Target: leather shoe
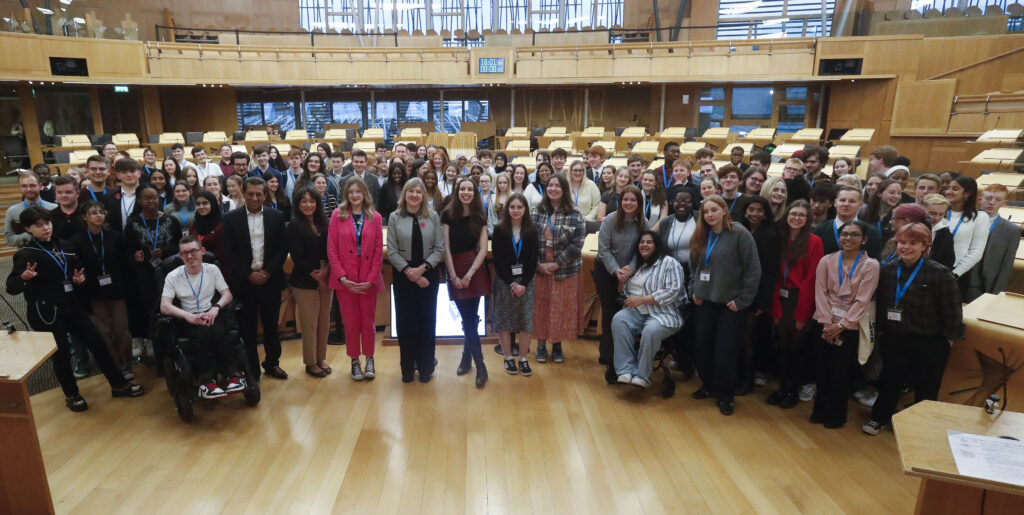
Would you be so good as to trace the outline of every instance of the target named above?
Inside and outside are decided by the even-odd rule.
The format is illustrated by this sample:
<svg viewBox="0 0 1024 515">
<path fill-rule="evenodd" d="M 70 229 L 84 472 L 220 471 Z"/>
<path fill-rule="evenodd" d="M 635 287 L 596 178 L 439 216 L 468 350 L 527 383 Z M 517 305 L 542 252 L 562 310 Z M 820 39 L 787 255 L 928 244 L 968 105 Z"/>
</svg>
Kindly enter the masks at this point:
<svg viewBox="0 0 1024 515">
<path fill-rule="evenodd" d="M 279 379 L 284 380 L 288 378 L 288 374 L 282 369 L 278 366 L 273 367 L 265 369 L 265 373 L 267 376 Z"/>
<path fill-rule="evenodd" d="M 719 401 L 718 406 L 721 414 L 727 416 L 733 415 L 734 410 L 734 403 L 730 401 Z"/>
<path fill-rule="evenodd" d="M 706 399 L 712 396 L 711 392 L 703 388 L 701 388 L 692 393 L 691 397 L 698 400 Z"/>
</svg>

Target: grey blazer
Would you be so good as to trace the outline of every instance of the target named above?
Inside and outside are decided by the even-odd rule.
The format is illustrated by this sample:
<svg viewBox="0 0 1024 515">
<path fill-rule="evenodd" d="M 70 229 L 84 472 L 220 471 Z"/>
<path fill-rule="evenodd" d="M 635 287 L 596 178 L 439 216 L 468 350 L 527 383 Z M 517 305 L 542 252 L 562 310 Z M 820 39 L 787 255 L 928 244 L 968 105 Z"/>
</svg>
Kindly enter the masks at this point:
<svg viewBox="0 0 1024 515">
<path fill-rule="evenodd" d="M 981 262 L 971 269 L 970 293 L 964 300 L 972 300 L 984 293 L 998 294 L 1006 289 L 1013 267 L 1017 248 L 1020 243 L 1021 233 L 1020 227 L 1005 219 L 1000 218 L 989 235 Z"/>
<path fill-rule="evenodd" d="M 412 238 L 412 216 L 402 214 L 396 210 L 389 218 L 388 223 L 387 242 L 388 260 L 397 271 L 403 271 L 408 265 L 408 261 L 412 256 L 411 248 Z M 444 257 L 444 243 L 442 226 L 438 214 L 432 210 L 428 210 L 428 214 L 418 219 L 420 223 L 424 249 L 423 254 L 425 260 L 432 268 L 436 268 Z"/>
</svg>

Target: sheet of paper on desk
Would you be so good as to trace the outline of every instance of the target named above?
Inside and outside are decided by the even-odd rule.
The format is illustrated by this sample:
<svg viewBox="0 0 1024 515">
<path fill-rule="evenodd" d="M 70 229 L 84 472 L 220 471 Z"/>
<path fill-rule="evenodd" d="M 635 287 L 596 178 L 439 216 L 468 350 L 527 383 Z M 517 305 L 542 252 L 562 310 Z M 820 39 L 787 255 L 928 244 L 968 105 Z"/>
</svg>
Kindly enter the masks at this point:
<svg viewBox="0 0 1024 515">
<path fill-rule="evenodd" d="M 948 430 L 949 443 L 959 474 L 977 478 L 1024 486 L 1024 442 L 996 437 L 964 433 Z"/>
</svg>

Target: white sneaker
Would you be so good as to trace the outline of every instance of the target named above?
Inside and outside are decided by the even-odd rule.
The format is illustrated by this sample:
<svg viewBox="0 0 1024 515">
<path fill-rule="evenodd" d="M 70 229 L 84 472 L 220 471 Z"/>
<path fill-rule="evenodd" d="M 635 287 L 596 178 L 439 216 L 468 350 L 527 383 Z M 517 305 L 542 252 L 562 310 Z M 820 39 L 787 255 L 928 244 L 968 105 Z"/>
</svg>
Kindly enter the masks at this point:
<svg viewBox="0 0 1024 515">
<path fill-rule="evenodd" d="M 638 376 L 633 376 L 631 383 L 634 386 L 644 389 L 649 388 L 651 383 L 649 381 Z"/>
<path fill-rule="evenodd" d="M 632 378 L 631 374 L 620 374 L 617 378 L 617 382 L 621 384 L 627 384 L 627 385 L 631 384 L 631 380 Z"/>
<path fill-rule="evenodd" d="M 136 362 L 140 361 L 141 357 L 142 357 L 144 344 L 141 338 L 133 338 L 131 345 L 132 358 Z"/>
<path fill-rule="evenodd" d="M 804 402 L 808 402 L 814 399 L 817 389 L 816 384 L 806 384 L 802 386 L 799 392 L 799 400 Z"/>
<path fill-rule="evenodd" d="M 764 386 L 767 382 L 767 378 L 765 374 L 760 372 L 756 372 L 754 376 L 754 386 Z"/>
<path fill-rule="evenodd" d="M 151 339 L 146 338 L 144 341 L 145 344 L 144 349 L 144 354 L 146 359 L 152 361 L 150 360 L 155 360 L 155 352 L 153 347 L 153 343 Z"/>
<path fill-rule="evenodd" d="M 873 407 L 877 399 L 878 395 L 878 391 L 873 391 L 871 392 L 867 392 L 860 396 L 855 396 L 858 403 L 859 404 L 866 407 Z"/>
<path fill-rule="evenodd" d="M 220 386 L 213 382 L 199 386 L 199 397 L 206 399 L 213 399 L 225 397 L 227 394 Z"/>
</svg>

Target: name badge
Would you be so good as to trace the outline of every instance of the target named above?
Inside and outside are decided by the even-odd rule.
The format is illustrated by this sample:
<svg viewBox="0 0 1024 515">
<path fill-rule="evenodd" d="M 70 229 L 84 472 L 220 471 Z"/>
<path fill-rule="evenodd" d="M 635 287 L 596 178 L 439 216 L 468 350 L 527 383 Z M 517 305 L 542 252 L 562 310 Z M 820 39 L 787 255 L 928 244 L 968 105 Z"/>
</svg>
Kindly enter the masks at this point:
<svg viewBox="0 0 1024 515">
<path fill-rule="evenodd" d="M 710 281 L 710 276 L 711 278 L 710 272 L 701 272 L 699 277 L 701 281 L 705 282 Z"/>
<path fill-rule="evenodd" d="M 511 265 L 511 272 L 513 276 L 519 276 L 523 275 L 523 270 L 524 268 L 522 264 Z"/>
<path fill-rule="evenodd" d="M 161 263 L 161 259 L 156 257 L 152 257 L 149 262 L 152 267 L 155 268 L 159 267 Z"/>
<path fill-rule="evenodd" d="M 548 247 L 552 247 L 553 245 L 553 240 L 549 239 L 545 240 L 545 246 Z"/>
<path fill-rule="evenodd" d="M 112 280 L 111 275 L 107 274 L 103 275 L 98 276 L 98 280 L 99 286 L 107 286 L 112 284 Z"/>
<path fill-rule="evenodd" d="M 779 294 L 780 298 L 787 299 L 788 299 L 790 294 L 790 290 L 785 288 L 780 288 Z"/>
<path fill-rule="evenodd" d="M 74 286 L 72 282 L 68 281 L 64 281 L 63 284 L 65 293 L 69 293 L 73 292 L 74 288 Z"/>
<path fill-rule="evenodd" d="M 887 310 L 887 318 L 889 321 L 902 322 L 902 312 L 898 309 L 891 308 Z"/>
<path fill-rule="evenodd" d="M 837 307 L 833 307 L 831 310 L 832 315 L 839 318 L 845 318 L 848 312 Z"/>
</svg>

